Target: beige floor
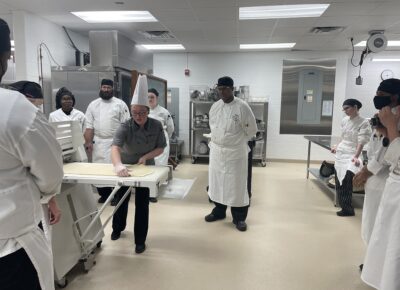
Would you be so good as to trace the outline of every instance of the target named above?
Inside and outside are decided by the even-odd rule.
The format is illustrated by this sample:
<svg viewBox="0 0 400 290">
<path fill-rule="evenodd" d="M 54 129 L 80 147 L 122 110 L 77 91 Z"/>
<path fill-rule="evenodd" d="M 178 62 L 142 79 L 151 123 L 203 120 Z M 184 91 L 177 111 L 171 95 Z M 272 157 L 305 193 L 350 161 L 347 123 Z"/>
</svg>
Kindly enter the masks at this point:
<svg viewBox="0 0 400 290">
<path fill-rule="evenodd" d="M 230 212 L 225 220 L 213 223 L 206 223 L 203 218 L 212 208 L 208 201 L 205 189 L 207 182 L 207 165 L 185 163 L 180 165 L 175 173 L 176 177 L 197 177 L 194 187 L 186 200 L 161 200 L 156 204 L 151 204 L 150 213 L 150 228 L 147 243 L 148 249 L 141 255 L 134 254 L 133 235 L 132 231 L 134 203 L 130 205 L 128 228 L 118 241 L 110 241 L 110 225 L 101 249 L 97 255 L 97 264 L 85 275 L 80 267 L 76 267 L 69 276 L 68 290 L 83 289 L 87 290 L 120 289 L 172 289 L 177 290 L 214 289 L 245 290 L 249 289 L 292 290 L 372 290 L 359 279 L 358 265 L 362 262 L 365 249 L 360 237 L 361 210 L 356 210 L 356 217 L 344 218 L 337 217 L 329 194 L 325 193 L 311 180 L 305 180 L 305 164 L 275 163 L 268 163 L 266 168 L 255 167 L 253 171 L 253 197 L 248 219 L 249 228 L 247 232 L 239 232 L 232 226 Z"/>
</svg>

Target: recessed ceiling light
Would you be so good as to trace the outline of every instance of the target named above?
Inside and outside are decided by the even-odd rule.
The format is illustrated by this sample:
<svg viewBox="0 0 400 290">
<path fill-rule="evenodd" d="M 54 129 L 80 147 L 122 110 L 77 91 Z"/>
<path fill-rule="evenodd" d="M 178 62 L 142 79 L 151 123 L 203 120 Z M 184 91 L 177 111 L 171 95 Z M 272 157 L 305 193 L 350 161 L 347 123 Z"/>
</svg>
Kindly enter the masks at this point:
<svg viewBox="0 0 400 290">
<path fill-rule="evenodd" d="M 239 7 L 239 20 L 258 19 L 265 19 L 288 18 L 315 17 L 320 17 L 331 4 L 300 4 L 298 5 L 283 5 L 265 6 L 243 7 Z"/>
<path fill-rule="evenodd" d="M 15 41 L 13 40 L 9 41 L 11 42 L 11 46 L 15 46 Z"/>
<path fill-rule="evenodd" d="M 240 49 L 280 49 L 287 48 L 291 48 L 297 43 L 270 43 L 268 44 L 240 44 Z"/>
<path fill-rule="evenodd" d="M 11 51 L 15 51 L 15 47 L 11 47 Z"/>
<path fill-rule="evenodd" d="M 381 62 L 399 62 L 400 60 L 400 59 L 396 58 L 389 59 L 389 58 L 386 59 L 374 58 L 373 57 L 372 61 Z"/>
<path fill-rule="evenodd" d="M 392 47 L 399 46 L 400 46 L 400 41 L 390 41 L 389 39 L 387 47 L 388 46 Z M 358 43 L 354 46 L 357 47 L 365 47 L 367 42 L 368 41 L 362 41 Z"/>
<path fill-rule="evenodd" d="M 180 44 L 167 44 L 149 45 L 141 44 L 140 46 L 146 49 L 151 50 L 183 50 L 186 48 L 182 45 Z"/>
<path fill-rule="evenodd" d="M 148 11 L 81 11 L 79 12 L 71 12 L 71 13 L 89 23 L 102 23 L 121 22 L 119 23 L 126 22 L 157 22 L 158 20 Z"/>
</svg>

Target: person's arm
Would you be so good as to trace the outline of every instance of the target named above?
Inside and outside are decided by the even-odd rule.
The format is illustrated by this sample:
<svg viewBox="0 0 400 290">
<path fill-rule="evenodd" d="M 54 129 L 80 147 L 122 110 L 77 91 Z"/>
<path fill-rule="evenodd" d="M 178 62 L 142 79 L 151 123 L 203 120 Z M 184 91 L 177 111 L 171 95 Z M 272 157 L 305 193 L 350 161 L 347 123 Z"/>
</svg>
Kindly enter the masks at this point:
<svg viewBox="0 0 400 290">
<path fill-rule="evenodd" d="M 255 117 L 250 107 L 247 103 L 245 103 L 244 110 L 244 119 L 243 128 L 245 132 L 245 134 L 248 138 L 249 140 L 254 136 L 255 136 L 258 130 L 256 122 Z"/>
<path fill-rule="evenodd" d="M 112 144 L 111 151 L 111 160 L 114 167 L 114 171 L 116 172 L 118 176 L 123 177 L 127 177 L 131 176 L 128 169 L 127 169 L 125 165 L 122 164 L 121 157 L 121 149 L 119 146 L 113 145 Z"/>
<path fill-rule="evenodd" d="M 18 155 L 24 167 L 28 168 L 29 172 L 40 191 L 44 195 L 51 195 L 57 192 L 59 192 L 63 177 L 63 164 L 61 148 L 55 136 L 54 130 L 41 113 L 37 113 L 36 117 L 22 138 L 15 144 Z"/>
<path fill-rule="evenodd" d="M 356 166 L 360 166 L 360 162 L 359 158 L 364 147 L 364 145 L 368 143 L 370 139 L 371 133 L 372 135 L 371 127 L 368 121 L 369 120 L 364 120 L 364 121 L 361 125 L 358 131 L 357 140 L 357 144 L 356 151 L 352 159 L 352 162 L 354 162 Z"/>
<path fill-rule="evenodd" d="M 94 129 L 88 128 L 86 128 L 84 134 L 85 144 L 85 148 L 90 154 L 93 150 L 93 145 L 94 133 Z"/>
<path fill-rule="evenodd" d="M 142 164 L 145 165 L 147 160 L 152 159 L 162 154 L 164 150 L 164 148 L 157 148 L 144 155 L 139 159 L 138 164 Z"/>
<path fill-rule="evenodd" d="M 139 159 L 138 164 L 146 164 L 146 162 L 148 159 L 152 159 L 162 154 L 164 150 L 165 147 L 167 146 L 165 137 L 162 126 L 160 122 L 158 122 L 159 126 L 158 130 L 157 128 L 158 133 L 157 140 L 156 139 L 155 149 L 144 155 Z"/>
<path fill-rule="evenodd" d="M 171 116 L 168 111 L 168 114 L 166 118 L 166 123 L 168 136 L 170 139 L 174 131 L 174 125 L 172 116 Z"/>
</svg>

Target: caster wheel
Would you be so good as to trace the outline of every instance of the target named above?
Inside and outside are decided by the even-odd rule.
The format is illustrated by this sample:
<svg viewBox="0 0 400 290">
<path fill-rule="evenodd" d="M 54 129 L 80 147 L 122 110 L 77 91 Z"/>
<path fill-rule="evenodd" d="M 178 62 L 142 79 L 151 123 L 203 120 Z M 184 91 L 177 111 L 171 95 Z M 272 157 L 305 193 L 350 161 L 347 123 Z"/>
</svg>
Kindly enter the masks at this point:
<svg viewBox="0 0 400 290">
<path fill-rule="evenodd" d="M 103 241 L 99 241 L 96 245 L 97 248 L 101 248 L 102 242 Z"/>
<path fill-rule="evenodd" d="M 192 158 L 192 164 L 195 164 L 196 160 L 196 158 Z"/>
<path fill-rule="evenodd" d="M 266 167 L 266 162 L 264 161 L 262 161 L 261 164 L 262 167 Z"/>
</svg>

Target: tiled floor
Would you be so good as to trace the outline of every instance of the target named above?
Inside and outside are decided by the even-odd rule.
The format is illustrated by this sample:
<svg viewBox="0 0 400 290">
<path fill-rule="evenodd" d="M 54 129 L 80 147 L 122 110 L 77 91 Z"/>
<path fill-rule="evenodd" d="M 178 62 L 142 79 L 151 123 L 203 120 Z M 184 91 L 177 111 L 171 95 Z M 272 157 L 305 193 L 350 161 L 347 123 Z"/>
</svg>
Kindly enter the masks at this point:
<svg viewBox="0 0 400 290">
<path fill-rule="evenodd" d="M 180 165 L 173 176 L 184 178 L 197 178 L 192 190 L 185 200 L 161 200 L 150 207 L 150 227 L 146 252 L 140 255 L 135 254 L 132 229 L 134 204 L 130 204 L 128 228 L 118 241 L 110 241 L 110 226 L 108 226 L 102 247 L 97 256 L 97 263 L 86 275 L 79 266 L 68 275 L 69 283 L 66 289 L 73 290 L 134 289 L 185 290 L 189 289 L 228 290 L 266 289 L 273 290 L 372 290 L 360 280 L 358 266 L 362 261 L 365 248 L 360 237 L 361 211 L 357 208 L 356 216 L 343 218 L 337 217 L 329 194 L 323 192 L 314 181 L 305 179 L 305 164 L 286 163 L 268 163 L 266 168 L 254 167 L 253 174 L 253 197 L 248 219 L 249 228 L 247 232 L 238 232 L 231 222 L 230 212 L 225 220 L 206 224 L 204 217 L 212 208 L 205 191 L 208 166 L 204 164 L 192 164 L 188 162 Z"/>
</svg>

